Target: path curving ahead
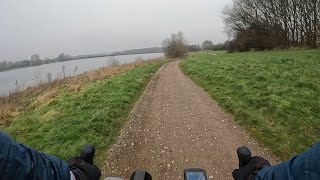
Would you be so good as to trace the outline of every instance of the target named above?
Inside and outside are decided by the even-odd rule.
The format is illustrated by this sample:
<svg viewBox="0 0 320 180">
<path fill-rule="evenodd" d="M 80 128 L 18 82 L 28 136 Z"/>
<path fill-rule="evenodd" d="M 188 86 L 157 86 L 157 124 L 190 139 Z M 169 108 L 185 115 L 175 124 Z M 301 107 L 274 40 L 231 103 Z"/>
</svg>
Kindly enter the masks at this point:
<svg viewBox="0 0 320 180">
<path fill-rule="evenodd" d="M 123 129 L 120 136 L 117 141 L 109 151 L 107 160 L 103 168 L 103 175 L 120 176 L 129 178 L 132 172 L 139 169 L 145 170 L 152 174 L 154 180 L 168 180 L 183 179 L 183 169 L 196 167 L 205 169 L 209 179 L 232 179 L 231 171 L 238 166 L 236 150 L 239 146 L 244 145 L 248 146 L 252 150 L 253 155 L 257 154 L 275 162 L 273 158 L 233 121 L 232 117 L 224 112 L 202 89 L 198 87 L 187 77 L 183 73 L 179 68 L 179 61 L 173 61 L 164 65 L 154 76 L 137 104 L 132 111 L 127 124 Z"/>
</svg>

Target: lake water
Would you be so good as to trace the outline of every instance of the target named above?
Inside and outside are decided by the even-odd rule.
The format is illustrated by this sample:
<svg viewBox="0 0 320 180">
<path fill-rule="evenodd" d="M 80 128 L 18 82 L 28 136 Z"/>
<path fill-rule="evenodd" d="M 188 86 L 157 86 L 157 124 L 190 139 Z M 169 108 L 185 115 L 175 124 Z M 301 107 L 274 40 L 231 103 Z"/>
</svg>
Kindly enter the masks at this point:
<svg viewBox="0 0 320 180">
<path fill-rule="evenodd" d="M 13 92 L 18 90 L 22 90 L 28 87 L 37 85 L 42 82 L 48 82 L 48 74 L 51 74 L 51 80 L 64 77 L 68 77 L 84 73 L 85 72 L 92 71 L 101 67 L 105 67 L 109 66 L 113 59 L 117 60 L 121 64 L 126 64 L 131 63 L 139 59 L 147 60 L 161 57 L 164 55 L 161 53 L 153 53 L 151 54 L 142 54 L 126 55 L 110 57 L 105 57 L 85 59 L 76 60 L 46 64 L 38 66 L 29 67 L 18 69 L 2 72 L 0 72 L 0 96 L 5 96 L 9 94 L 9 92 Z"/>
</svg>

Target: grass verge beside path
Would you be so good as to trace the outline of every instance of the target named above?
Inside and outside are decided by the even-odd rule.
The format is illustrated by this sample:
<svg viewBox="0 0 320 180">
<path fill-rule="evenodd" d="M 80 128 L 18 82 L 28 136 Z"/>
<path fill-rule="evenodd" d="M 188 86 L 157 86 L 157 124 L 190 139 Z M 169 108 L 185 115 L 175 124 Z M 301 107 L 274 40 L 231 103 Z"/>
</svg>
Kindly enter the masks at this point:
<svg viewBox="0 0 320 180">
<path fill-rule="evenodd" d="M 183 71 L 189 76 L 206 91 L 225 109 L 233 114 L 237 122 L 244 127 L 257 139 L 262 142 L 273 151 L 275 155 L 284 160 L 307 149 L 320 139 L 320 51 L 315 50 L 311 51 L 281 51 L 259 52 L 235 53 L 215 55 L 207 53 L 199 53 L 193 54 L 180 64 Z"/>
<path fill-rule="evenodd" d="M 12 123 L 4 131 L 19 142 L 27 145 L 40 151 L 67 159 L 73 156 L 78 155 L 82 146 L 89 143 L 94 144 L 97 150 L 95 159 L 99 166 L 103 163 L 105 150 L 114 142 L 131 109 L 141 94 L 153 75 L 164 62 L 162 61 L 146 65 L 112 77 L 108 79 L 98 81 L 85 86 L 78 92 L 65 92 L 59 95 L 51 101 L 36 109 L 30 108 L 12 120 Z"/>
</svg>

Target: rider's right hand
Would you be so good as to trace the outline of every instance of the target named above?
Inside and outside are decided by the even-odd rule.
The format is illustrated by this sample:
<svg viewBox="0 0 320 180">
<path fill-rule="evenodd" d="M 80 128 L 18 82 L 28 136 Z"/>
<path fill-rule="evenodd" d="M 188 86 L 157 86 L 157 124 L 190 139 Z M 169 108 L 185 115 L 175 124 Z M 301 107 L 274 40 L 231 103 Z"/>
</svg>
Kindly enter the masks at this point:
<svg viewBox="0 0 320 180">
<path fill-rule="evenodd" d="M 86 145 L 82 150 L 81 155 L 70 159 L 67 162 L 69 166 L 69 170 L 71 171 L 77 180 L 99 180 L 101 176 L 101 172 L 99 168 L 93 164 L 93 160 L 95 152 L 95 148 L 91 145 Z"/>
<path fill-rule="evenodd" d="M 267 165 L 270 166 L 270 162 L 265 159 L 259 156 L 254 156 L 256 157 L 252 157 L 247 164 L 243 166 L 238 169 L 234 170 L 232 174 L 234 179 L 237 180 L 254 180 L 258 173 L 263 167 Z"/>
</svg>

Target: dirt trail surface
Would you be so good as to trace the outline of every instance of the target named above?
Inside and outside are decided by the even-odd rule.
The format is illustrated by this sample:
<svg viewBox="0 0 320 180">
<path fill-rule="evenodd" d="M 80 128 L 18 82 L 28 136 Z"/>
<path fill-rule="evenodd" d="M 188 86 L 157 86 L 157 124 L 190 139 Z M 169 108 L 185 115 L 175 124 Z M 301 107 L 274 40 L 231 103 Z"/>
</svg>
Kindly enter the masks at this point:
<svg viewBox="0 0 320 180">
<path fill-rule="evenodd" d="M 179 68 L 179 61 L 174 61 L 164 65 L 155 75 L 152 79 L 141 98 L 132 111 L 127 124 L 123 129 L 120 136 L 117 141 L 109 151 L 107 160 L 103 168 L 103 175 L 120 176 L 129 178 L 132 172 L 139 169 L 148 171 L 152 175 L 154 180 L 168 180 L 183 179 L 183 169 L 195 167 L 206 169 L 208 179 L 232 179 L 231 173 L 238 165 L 236 150 L 239 146 L 246 145 L 252 150 L 253 154 L 262 156 L 274 162 L 275 158 L 266 152 L 267 150 L 260 146 L 251 138 L 233 121 L 232 117 L 224 112 L 202 89 L 198 87 L 188 78 L 183 73 Z"/>
</svg>

